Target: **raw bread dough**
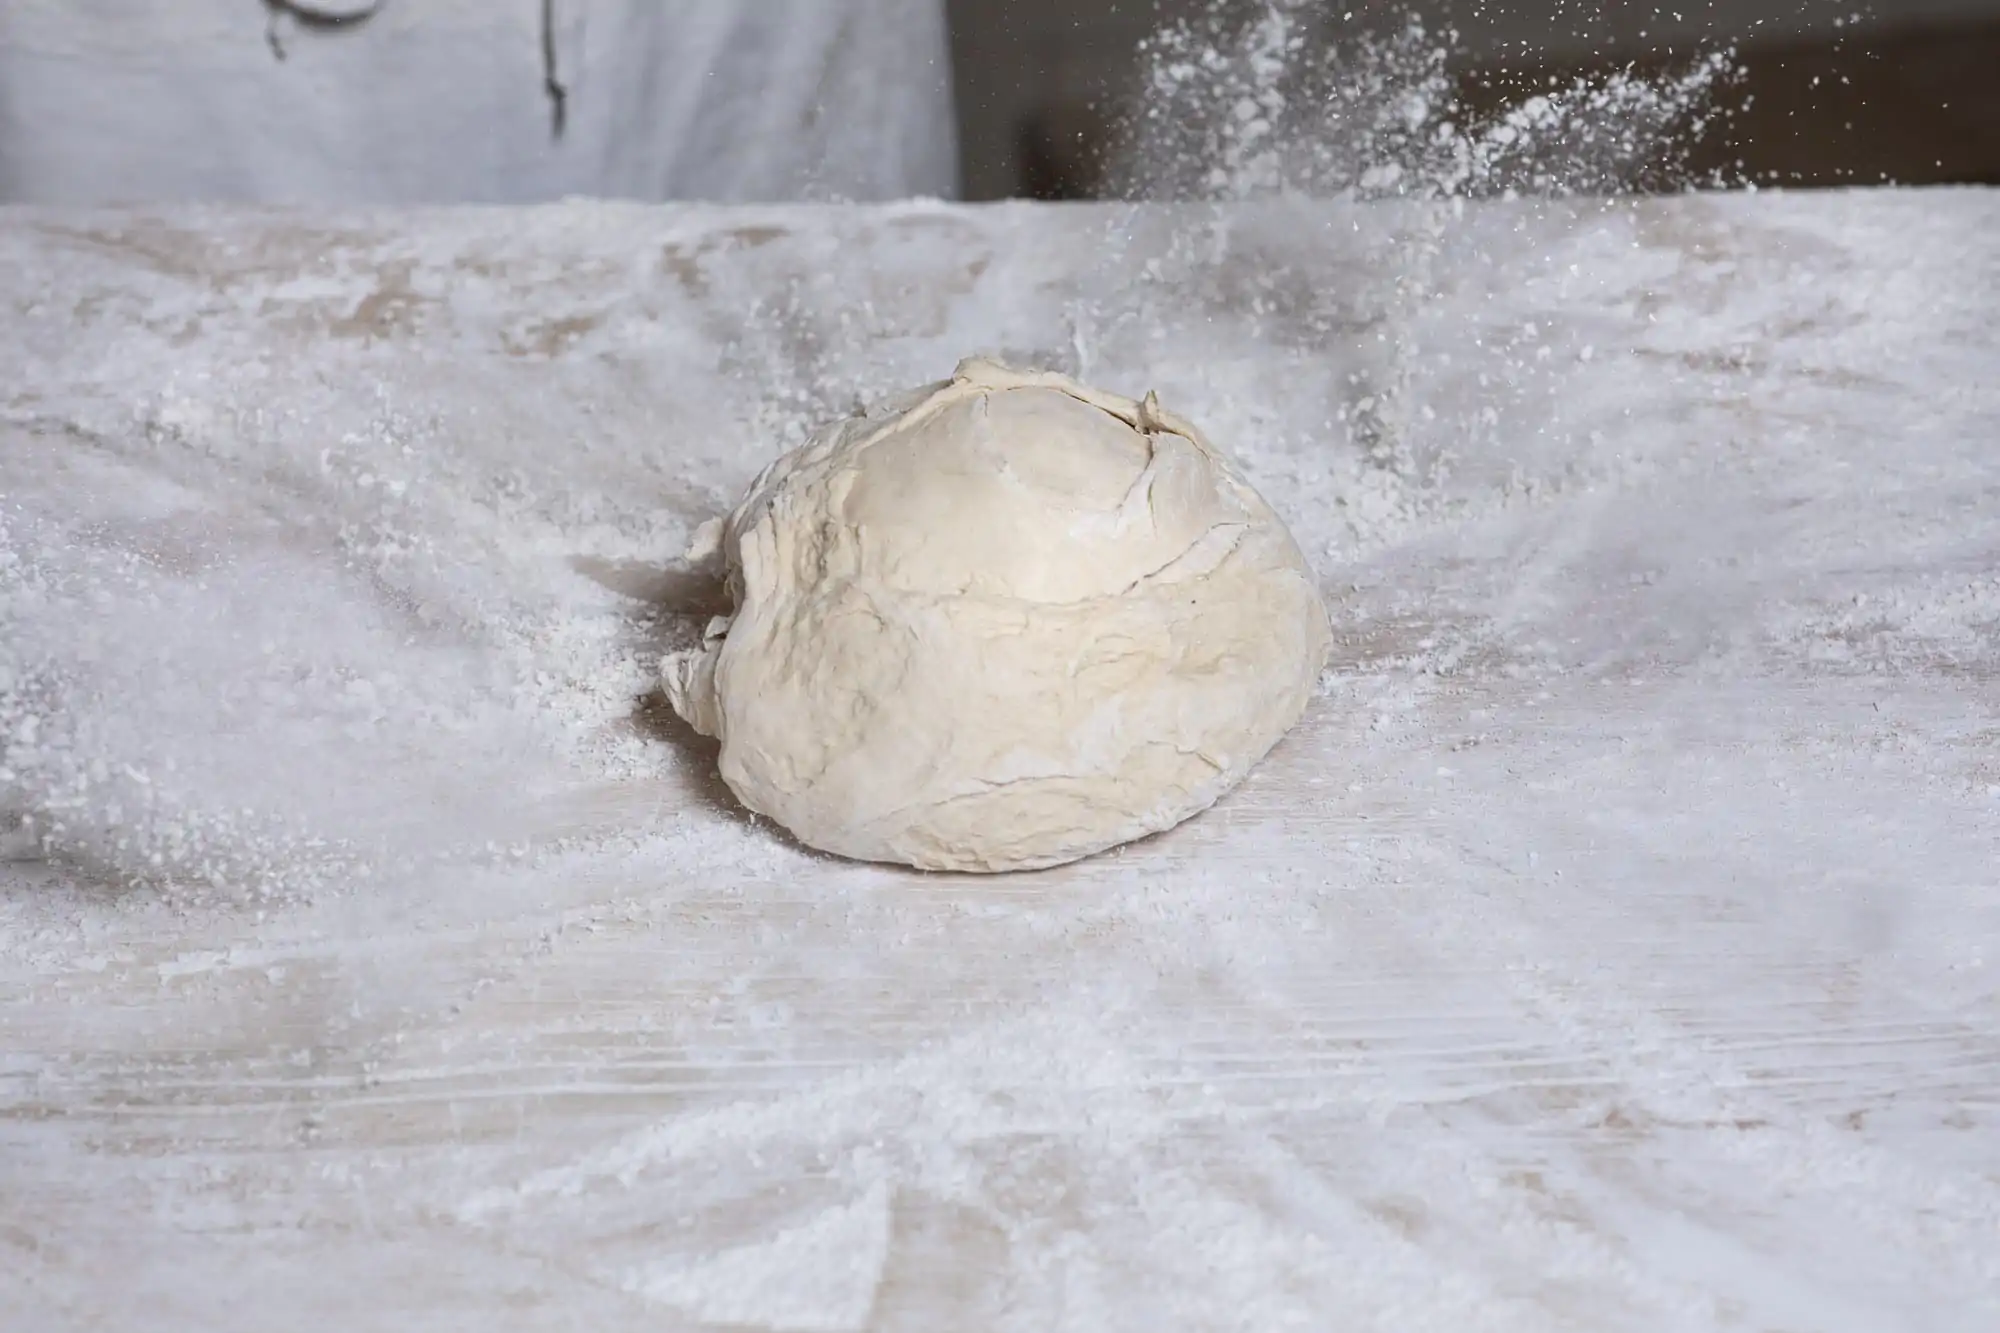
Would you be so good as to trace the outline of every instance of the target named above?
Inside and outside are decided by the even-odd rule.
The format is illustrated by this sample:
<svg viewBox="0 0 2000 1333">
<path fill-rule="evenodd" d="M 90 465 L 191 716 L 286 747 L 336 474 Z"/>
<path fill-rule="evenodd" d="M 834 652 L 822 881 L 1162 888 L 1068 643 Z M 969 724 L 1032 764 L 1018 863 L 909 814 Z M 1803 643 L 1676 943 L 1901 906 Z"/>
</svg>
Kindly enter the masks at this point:
<svg viewBox="0 0 2000 1333">
<path fill-rule="evenodd" d="M 1201 811 L 1236 784 L 1302 714 L 1330 646 L 1329 623 L 1307 563 L 1282 523 L 1226 457 L 1150 395 L 1141 403 L 1084 387 L 1065 377 L 969 359 L 947 381 L 829 427 L 764 471 L 735 512 L 698 532 L 689 558 L 719 564 L 736 611 L 709 624 L 702 646 L 666 660 L 662 680 L 673 707 L 696 729 L 721 739 L 721 776 L 746 806 L 781 823 L 806 844 L 848 857 L 942 870 L 992 872 L 1053 866 L 1168 828 Z"/>
</svg>

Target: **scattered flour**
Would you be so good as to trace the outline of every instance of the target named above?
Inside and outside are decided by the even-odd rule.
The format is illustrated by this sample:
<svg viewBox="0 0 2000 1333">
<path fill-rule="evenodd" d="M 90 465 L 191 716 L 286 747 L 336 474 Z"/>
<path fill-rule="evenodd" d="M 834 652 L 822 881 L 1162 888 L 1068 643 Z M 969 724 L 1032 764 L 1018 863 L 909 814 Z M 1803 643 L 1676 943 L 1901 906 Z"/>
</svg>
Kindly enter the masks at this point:
<svg viewBox="0 0 2000 1333">
<path fill-rule="evenodd" d="M 880 1183 L 851 1203 L 830 1208 L 759 1243 L 722 1251 L 691 1262 L 660 1261 L 628 1275 L 622 1285 L 645 1299 L 674 1307 L 709 1323 L 765 1327 L 781 1333 L 844 1333 L 866 1327 L 889 1250 L 891 1215 L 890 1189 Z"/>
</svg>

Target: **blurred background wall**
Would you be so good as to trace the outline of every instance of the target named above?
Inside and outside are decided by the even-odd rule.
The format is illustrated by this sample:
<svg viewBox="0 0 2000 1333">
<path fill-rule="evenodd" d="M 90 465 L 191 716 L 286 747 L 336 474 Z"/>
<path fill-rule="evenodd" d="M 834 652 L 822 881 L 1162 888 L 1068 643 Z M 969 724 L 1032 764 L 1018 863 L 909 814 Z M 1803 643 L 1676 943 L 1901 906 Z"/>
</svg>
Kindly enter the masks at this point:
<svg viewBox="0 0 2000 1333">
<path fill-rule="evenodd" d="M 915 194 L 1086 199 L 1105 192 L 1105 158 L 1134 87 L 1138 43 L 1159 25 L 1208 11 L 1217 0 L 0 0 L 0 202 L 87 203 L 196 199 L 307 203 L 523 202 L 575 194 L 645 199 L 880 199 Z M 1743 76 L 1724 96 L 1737 110 L 1691 149 L 1690 176 L 1789 185 L 2000 183 L 2000 0 L 1303 0 L 1345 32 L 1399 25 L 1413 13 L 1438 35 L 1455 28 L 1449 71 L 1461 102 L 1490 113 L 1551 83 L 1623 68 L 1662 69 L 1733 44 Z M 1218 0 L 1248 10 L 1268 0 Z"/>
<path fill-rule="evenodd" d="M 1739 50 L 1744 78 L 1728 95 L 1739 111 L 1695 148 L 1687 167 L 1702 176 L 1720 169 L 1739 179 L 1792 186 L 1867 184 L 2000 183 L 2000 0 L 1632 0 L 1326 0 L 1356 25 L 1389 23 L 1414 12 L 1435 32 L 1458 29 L 1452 72 L 1467 103 L 1490 110 L 1556 77 L 1671 65 L 1726 44 Z M 1088 198 L 1100 190 L 1102 157 L 1120 110 L 1132 93 L 1136 43 L 1158 24 L 1207 7 L 1199 0 L 949 0 L 963 192 L 967 198 Z"/>
</svg>

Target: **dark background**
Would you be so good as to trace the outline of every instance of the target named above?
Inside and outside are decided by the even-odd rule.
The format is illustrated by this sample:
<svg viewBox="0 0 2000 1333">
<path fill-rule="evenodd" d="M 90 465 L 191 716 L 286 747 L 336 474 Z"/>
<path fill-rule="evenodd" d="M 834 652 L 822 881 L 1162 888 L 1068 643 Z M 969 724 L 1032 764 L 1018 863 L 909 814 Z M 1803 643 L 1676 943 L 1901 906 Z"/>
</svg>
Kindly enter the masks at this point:
<svg viewBox="0 0 2000 1333">
<path fill-rule="evenodd" d="M 1689 175 L 1800 188 L 1868 184 L 2000 183 L 2000 0 L 1659 0 L 1594 0 L 1327 0 L 1342 25 L 1382 25 L 1414 11 L 1434 30 L 1458 29 L 1452 73 L 1466 105 L 1488 111 L 1556 78 L 1625 68 L 1668 68 L 1725 45 L 1738 52 L 1743 78 L 1724 95 L 1735 111 L 1692 148 Z M 1102 163 L 1137 70 L 1135 46 L 1159 21 L 1206 8 L 1206 0 L 949 0 L 964 198 L 1091 198 L 1102 190 Z"/>
</svg>

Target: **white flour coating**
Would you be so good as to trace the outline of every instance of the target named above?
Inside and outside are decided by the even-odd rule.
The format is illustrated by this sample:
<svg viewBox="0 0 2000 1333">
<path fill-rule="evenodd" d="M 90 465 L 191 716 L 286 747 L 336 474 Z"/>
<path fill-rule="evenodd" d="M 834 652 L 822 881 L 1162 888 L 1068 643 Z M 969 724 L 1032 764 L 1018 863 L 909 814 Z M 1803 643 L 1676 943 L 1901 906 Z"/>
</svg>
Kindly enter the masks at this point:
<svg viewBox="0 0 2000 1333">
<path fill-rule="evenodd" d="M 831 424 L 765 470 L 729 517 L 700 531 L 689 559 L 718 563 L 734 605 L 708 625 L 702 645 L 667 658 L 662 673 L 670 704 L 701 733 L 721 738 L 720 772 L 747 807 L 776 819 L 809 845 L 858 859 L 987 872 L 1049 867 L 1169 828 L 1206 808 L 1241 780 L 1302 713 L 1327 657 L 1328 623 L 1310 568 L 1281 522 L 1228 458 L 1150 393 L 1142 403 L 1085 387 L 1064 376 L 971 359 L 948 380 Z"/>
<path fill-rule="evenodd" d="M 1995 205 L 1987 194 L 1468 205 L 1414 295 L 1392 258 L 1433 219 L 1386 204 L 1235 206 L 1195 225 L 1169 209 L 566 210 L 307 222 L 217 215 L 14 216 L 1 231 L 12 365 L 0 451 L 0 805 L 29 821 L 0 880 L 0 1093 L 9 1191 L 38 1217 L 39 1252 L 0 1249 L 0 1286 L 31 1328 L 148 1327 L 166 1307 L 227 1333 L 357 1301 L 416 1325 L 480 1312 L 501 1329 L 558 1306 L 610 1331 L 718 1311 L 866 1326 L 1133 1329 L 1324 1322 L 1543 1329 L 1583 1308 L 1635 1329 L 1994 1327 L 1995 838 L 2000 838 L 1994 489 Z M 1127 851 L 1018 880 L 923 878 L 809 858 L 742 817 L 649 684 L 716 607 L 659 556 L 742 493 L 778 435 L 921 376 L 967 343 L 1070 365 L 1098 383 L 1150 382 L 1226 441 L 1320 568 L 1336 637 L 1324 693 L 1286 744 L 1207 817 Z M 831 1264 L 831 1240 L 887 1225 L 887 1255 Z M 1114 236 L 1141 280 L 1108 289 L 1095 260 Z M 1402 383 L 1393 415 L 1361 404 Z"/>
<path fill-rule="evenodd" d="M 693 1264 L 656 1263 L 626 1276 L 625 1287 L 645 1300 L 671 1307 L 711 1323 L 767 1328 L 777 1333 L 849 1333 L 866 1328 L 891 1244 L 890 1192 L 880 1184 L 851 1203 L 827 1209 L 759 1244 L 728 1250 Z"/>
</svg>

